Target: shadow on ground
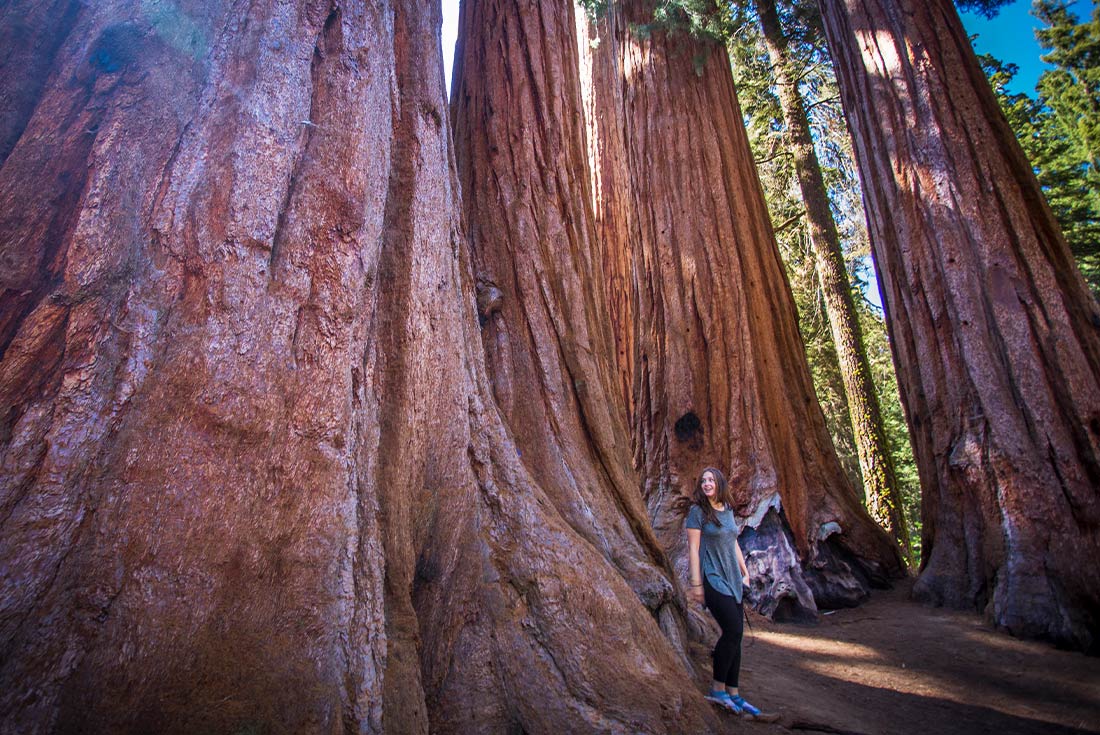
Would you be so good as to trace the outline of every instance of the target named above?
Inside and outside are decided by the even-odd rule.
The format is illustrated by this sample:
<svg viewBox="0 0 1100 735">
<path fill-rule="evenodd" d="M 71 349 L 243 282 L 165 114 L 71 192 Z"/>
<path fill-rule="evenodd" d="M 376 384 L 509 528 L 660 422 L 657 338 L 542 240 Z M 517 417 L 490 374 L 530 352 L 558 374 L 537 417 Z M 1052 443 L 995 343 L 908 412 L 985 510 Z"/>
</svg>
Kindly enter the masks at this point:
<svg viewBox="0 0 1100 735">
<path fill-rule="evenodd" d="M 986 627 L 977 615 L 927 607 L 909 601 L 907 583 L 891 591 L 878 593 L 864 606 L 823 616 L 818 625 L 779 625 L 753 616 L 744 644 L 742 691 L 751 701 L 781 717 L 777 724 L 750 723 L 727 715 L 730 732 L 842 733 L 864 735 L 924 734 L 933 735 L 1074 735 L 1100 732 L 1100 660 L 1037 643 L 1017 640 Z M 694 648 L 701 690 L 709 680 L 709 650 L 701 646 Z"/>
</svg>

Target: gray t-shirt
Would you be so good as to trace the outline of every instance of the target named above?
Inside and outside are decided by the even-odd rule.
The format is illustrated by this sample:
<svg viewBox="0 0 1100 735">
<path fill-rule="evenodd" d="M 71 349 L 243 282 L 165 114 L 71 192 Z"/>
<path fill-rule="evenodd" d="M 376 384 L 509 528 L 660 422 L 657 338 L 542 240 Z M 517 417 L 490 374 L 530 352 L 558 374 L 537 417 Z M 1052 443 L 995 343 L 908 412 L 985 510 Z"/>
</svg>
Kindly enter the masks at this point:
<svg viewBox="0 0 1100 735">
<path fill-rule="evenodd" d="M 733 511 L 729 508 L 715 513 L 721 526 L 708 522 L 704 523 L 705 517 L 701 507 L 694 505 L 687 514 L 686 529 L 701 529 L 700 560 L 702 573 L 712 588 L 725 595 L 732 596 L 740 603 L 742 599 L 743 579 L 736 555 L 736 544 L 738 536 L 738 529 Z"/>
</svg>

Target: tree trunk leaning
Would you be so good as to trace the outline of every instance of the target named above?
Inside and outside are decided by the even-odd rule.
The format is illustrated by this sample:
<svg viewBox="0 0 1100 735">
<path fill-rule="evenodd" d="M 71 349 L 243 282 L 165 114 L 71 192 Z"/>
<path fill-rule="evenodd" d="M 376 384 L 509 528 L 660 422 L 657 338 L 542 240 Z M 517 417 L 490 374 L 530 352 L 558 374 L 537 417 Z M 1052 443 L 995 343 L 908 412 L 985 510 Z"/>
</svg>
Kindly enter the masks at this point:
<svg viewBox="0 0 1100 735">
<path fill-rule="evenodd" d="M 954 7 L 946 0 L 822 0 L 821 7 L 864 185 L 872 241 L 902 395 L 923 487 L 922 571 L 913 593 L 932 603 L 983 610 L 995 624 L 1016 635 L 1044 638 L 1094 652 L 1100 644 L 1100 431 L 1100 317 L 1031 171 L 982 73 Z"/>
</svg>

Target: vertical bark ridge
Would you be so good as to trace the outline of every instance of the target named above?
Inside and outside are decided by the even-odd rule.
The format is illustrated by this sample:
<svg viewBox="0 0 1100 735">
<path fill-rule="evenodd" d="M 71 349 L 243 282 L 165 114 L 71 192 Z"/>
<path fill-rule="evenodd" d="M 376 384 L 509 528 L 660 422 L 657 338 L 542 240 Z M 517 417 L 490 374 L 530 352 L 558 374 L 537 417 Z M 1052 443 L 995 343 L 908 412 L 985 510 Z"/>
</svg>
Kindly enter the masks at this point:
<svg viewBox="0 0 1100 735">
<path fill-rule="evenodd" d="M 629 173 L 627 169 L 621 75 L 618 54 L 592 52 L 601 43 L 614 43 L 619 14 L 607 13 L 593 21 L 579 13 L 577 17 L 577 29 L 580 52 L 582 99 L 587 133 L 585 137 L 592 182 L 591 193 L 596 224 L 595 259 L 608 283 L 607 298 L 608 318 L 614 341 L 614 359 L 618 380 L 618 391 L 625 403 L 628 426 L 634 423 L 635 398 L 633 392 L 635 373 L 634 355 L 635 280 L 639 275 L 634 268 L 628 243 L 623 240 L 633 229 L 631 222 L 633 215 L 629 205 Z M 631 436 L 632 448 L 637 444 Z"/>
</svg>

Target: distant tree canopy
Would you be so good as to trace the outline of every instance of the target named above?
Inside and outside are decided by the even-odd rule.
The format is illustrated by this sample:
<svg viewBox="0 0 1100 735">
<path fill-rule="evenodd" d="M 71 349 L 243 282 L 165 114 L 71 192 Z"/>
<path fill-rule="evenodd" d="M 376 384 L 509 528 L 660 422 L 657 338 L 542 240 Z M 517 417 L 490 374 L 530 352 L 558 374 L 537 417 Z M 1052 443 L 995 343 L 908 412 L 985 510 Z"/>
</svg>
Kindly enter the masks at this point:
<svg viewBox="0 0 1100 735">
<path fill-rule="evenodd" d="M 717 41 L 728 41 L 741 26 L 742 12 L 749 4 L 743 0 L 724 1 L 720 0 L 655 0 L 652 22 L 639 29 L 643 31 L 652 29 L 684 30 L 697 37 Z M 988 18 L 996 16 L 1000 9 L 1015 0 L 955 0 L 960 11 L 976 12 Z M 617 0 L 576 0 L 591 18 L 601 15 Z M 797 12 L 817 14 L 817 1 L 810 3 L 793 3 Z"/>
<path fill-rule="evenodd" d="M 686 32 L 699 39 L 722 42 L 729 38 L 735 27 L 732 21 L 732 8 L 736 7 L 737 3 L 718 2 L 714 0 L 657 0 L 653 5 L 652 18 L 648 23 L 636 25 L 634 31 L 642 35 L 658 30 L 679 31 Z M 577 0 L 578 5 L 592 18 L 597 18 L 606 13 L 608 9 L 617 0 Z"/>
</svg>

